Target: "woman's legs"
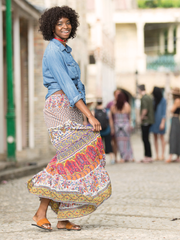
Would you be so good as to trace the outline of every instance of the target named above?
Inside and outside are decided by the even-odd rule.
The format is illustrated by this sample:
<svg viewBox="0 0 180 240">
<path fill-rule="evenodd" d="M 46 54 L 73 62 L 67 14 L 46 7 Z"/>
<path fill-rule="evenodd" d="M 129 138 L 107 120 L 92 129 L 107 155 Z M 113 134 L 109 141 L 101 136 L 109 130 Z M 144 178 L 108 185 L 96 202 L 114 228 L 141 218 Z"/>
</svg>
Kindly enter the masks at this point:
<svg viewBox="0 0 180 240">
<path fill-rule="evenodd" d="M 153 136 L 154 134 L 154 140 L 156 155 L 156 160 L 159 160 L 159 156 L 158 147 L 158 135 L 154 133 Z"/>
<path fill-rule="evenodd" d="M 162 149 L 162 160 L 164 160 L 165 150 L 165 143 L 164 134 L 161 134 L 160 136 Z"/>
<path fill-rule="evenodd" d="M 40 206 L 39 207 L 36 213 L 33 218 L 33 219 L 36 223 L 40 220 L 46 218 L 46 215 L 48 207 L 50 201 L 49 199 L 41 198 Z M 58 221 L 57 226 L 57 228 L 64 228 L 62 229 L 66 228 L 66 226 L 69 221 L 67 220 L 65 221 Z M 72 225 L 71 229 L 76 230 L 81 230 L 80 226 L 78 225 L 76 225 L 72 223 L 69 223 Z M 44 225 L 43 223 L 43 227 L 48 229 L 52 229 L 50 224 L 45 223 Z"/>
<path fill-rule="evenodd" d="M 33 219 L 36 223 L 40 220 L 46 218 L 46 215 L 48 207 L 50 200 L 51 199 L 41 198 L 40 206 L 39 207 L 36 213 L 33 218 Z M 43 224 L 44 229 L 45 228 L 52 229 L 50 224 Z"/>
</svg>

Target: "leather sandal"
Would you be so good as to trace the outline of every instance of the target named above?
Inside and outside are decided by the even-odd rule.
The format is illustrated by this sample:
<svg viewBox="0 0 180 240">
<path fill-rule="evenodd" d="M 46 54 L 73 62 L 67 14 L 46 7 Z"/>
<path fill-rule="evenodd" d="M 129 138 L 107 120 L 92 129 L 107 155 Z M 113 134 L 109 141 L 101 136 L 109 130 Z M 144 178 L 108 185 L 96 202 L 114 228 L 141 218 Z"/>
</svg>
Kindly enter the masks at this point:
<svg viewBox="0 0 180 240">
<path fill-rule="evenodd" d="M 164 162 L 167 163 L 171 163 L 173 161 L 169 159 L 168 159 Z"/>
<path fill-rule="evenodd" d="M 40 220 L 36 223 L 38 224 L 31 224 L 32 226 L 36 226 L 37 227 L 45 230 L 52 231 L 52 229 L 50 228 L 43 227 L 46 225 L 47 227 L 47 223 L 51 228 L 51 225 L 49 221 L 45 218 Z"/>
<path fill-rule="evenodd" d="M 82 228 L 78 225 L 72 224 L 72 223 L 68 221 L 65 226 L 65 228 L 58 228 L 58 230 L 63 230 L 65 229 L 69 231 L 75 230 L 73 231 L 80 231 L 81 229 Z"/>
</svg>

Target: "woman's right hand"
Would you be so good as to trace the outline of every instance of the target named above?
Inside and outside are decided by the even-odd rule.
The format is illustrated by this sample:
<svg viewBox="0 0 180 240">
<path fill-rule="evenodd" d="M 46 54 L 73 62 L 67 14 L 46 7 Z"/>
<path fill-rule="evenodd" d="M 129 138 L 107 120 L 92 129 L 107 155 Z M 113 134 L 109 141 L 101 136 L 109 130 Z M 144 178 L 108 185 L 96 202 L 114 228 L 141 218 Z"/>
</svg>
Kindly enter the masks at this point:
<svg viewBox="0 0 180 240">
<path fill-rule="evenodd" d="M 92 115 L 89 117 L 88 118 L 89 122 L 93 127 L 93 131 L 97 131 L 97 132 L 101 130 L 102 130 L 100 122 Z"/>
</svg>

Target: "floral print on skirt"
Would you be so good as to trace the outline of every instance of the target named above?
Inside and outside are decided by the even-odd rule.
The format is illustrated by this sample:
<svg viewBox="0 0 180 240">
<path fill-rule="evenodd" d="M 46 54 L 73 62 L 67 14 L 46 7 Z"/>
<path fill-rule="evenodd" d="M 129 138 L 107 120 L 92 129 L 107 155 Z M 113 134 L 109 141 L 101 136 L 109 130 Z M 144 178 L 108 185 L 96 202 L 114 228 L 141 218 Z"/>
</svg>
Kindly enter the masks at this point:
<svg viewBox="0 0 180 240">
<path fill-rule="evenodd" d="M 44 114 L 45 120 L 52 143 L 56 150 L 56 154 L 44 170 L 38 173 L 29 180 L 27 184 L 29 192 L 43 198 L 51 199 L 50 206 L 60 220 L 71 219 L 85 216 L 95 211 L 100 204 L 105 200 L 109 198 L 111 194 L 111 184 L 109 176 L 105 168 L 105 155 L 102 141 L 99 132 L 93 132 L 91 126 L 83 126 L 82 121 L 83 123 L 82 113 L 75 107 L 71 107 L 68 98 L 63 94 L 49 96 L 45 103 Z"/>
</svg>

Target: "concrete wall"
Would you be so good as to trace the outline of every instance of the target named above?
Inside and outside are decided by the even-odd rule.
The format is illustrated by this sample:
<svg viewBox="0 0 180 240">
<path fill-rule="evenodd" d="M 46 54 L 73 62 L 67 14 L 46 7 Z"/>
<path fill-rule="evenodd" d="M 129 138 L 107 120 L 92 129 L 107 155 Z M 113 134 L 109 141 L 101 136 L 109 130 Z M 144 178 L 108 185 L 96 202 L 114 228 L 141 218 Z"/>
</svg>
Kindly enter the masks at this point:
<svg viewBox="0 0 180 240">
<path fill-rule="evenodd" d="M 35 144 L 35 148 L 37 149 L 39 156 L 44 156 L 48 154 L 49 150 L 48 143 L 49 145 L 49 138 L 46 126 L 44 120 L 43 111 L 45 100 L 45 96 L 47 93 L 47 89 L 43 86 L 42 67 L 42 60 L 44 52 L 44 41 L 41 34 L 38 31 L 38 25 L 36 22 L 35 26 L 34 39 L 34 51 L 35 71 L 34 75 L 35 79 L 34 86 L 35 86 L 34 93 L 34 107 L 35 107 L 34 111 L 34 116 L 35 120 L 34 124 Z"/>
<path fill-rule="evenodd" d="M 68 45 L 70 45 L 72 49 L 72 54 L 75 60 L 79 65 L 81 70 L 81 80 L 85 85 L 86 88 L 87 84 L 87 75 L 88 55 L 88 28 L 86 20 L 86 10 L 87 12 L 86 5 L 86 1 L 85 1 L 78 0 L 72 2 L 77 2 L 74 5 L 74 9 L 78 12 L 80 25 L 77 32 L 77 37 L 74 39 L 68 41 Z M 73 4 L 71 3 L 72 1 L 69 1 L 67 5 L 71 7 L 72 6 L 73 8 Z"/>
<path fill-rule="evenodd" d="M 167 88 L 179 87 L 180 89 L 180 75 L 176 75 L 172 73 L 169 74 L 160 72 L 152 72 L 150 71 L 143 74 L 139 74 L 138 77 L 138 84 L 145 84 L 147 92 L 150 93 L 152 92 L 154 86 L 157 86 L 163 88 L 169 87 Z M 126 73 L 118 74 L 117 72 L 116 77 L 116 82 L 117 86 L 122 88 L 126 90 L 135 96 L 136 90 L 136 80 L 135 82 L 136 77 L 134 73 Z"/>
<path fill-rule="evenodd" d="M 136 25 L 134 24 L 116 24 L 115 49 L 114 48 L 115 55 L 115 68 L 116 74 L 121 73 L 131 73 L 136 71 L 136 67 L 137 47 L 137 40 Z"/>
<path fill-rule="evenodd" d="M 115 83 L 114 68 L 114 45 L 115 29 L 115 25 L 113 21 L 113 2 L 109 0 L 95 0 L 93 6 L 88 2 L 88 7 L 87 20 L 89 28 L 88 45 L 89 55 L 94 55 L 95 60 L 96 60 L 95 64 L 90 64 L 88 67 L 88 81 L 87 90 L 88 94 L 92 94 L 96 97 L 102 97 L 104 105 L 108 102 L 113 99 L 113 92 L 116 87 Z"/>
<path fill-rule="evenodd" d="M 119 10 L 130 9 L 137 8 L 137 1 L 135 0 L 114 0 L 115 8 Z"/>
</svg>

